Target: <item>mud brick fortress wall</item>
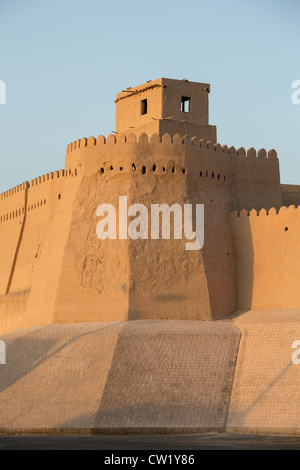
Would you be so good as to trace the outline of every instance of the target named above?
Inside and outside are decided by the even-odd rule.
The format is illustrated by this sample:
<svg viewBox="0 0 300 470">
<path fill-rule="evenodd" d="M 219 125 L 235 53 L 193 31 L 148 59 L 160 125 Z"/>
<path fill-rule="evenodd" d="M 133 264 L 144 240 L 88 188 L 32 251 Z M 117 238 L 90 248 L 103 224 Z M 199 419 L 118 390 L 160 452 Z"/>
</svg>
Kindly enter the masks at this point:
<svg viewBox="0 0 300 470">
<path fill-rule="evenodd" d="M 294 287 L 299 272 L 297 225 L 300 211 L 294 207 L 286 208 L 282 206 L 300 204 L 300 187 L 280 184 L 279 162 L 276 151 L 237 148 L 217 143 L 216 128 L 208 124 L 208 103 L 209 85 L 185 81 L 161 79 L 118 93 L 116 101 L 116 135 L 83 138 L 68 145 L 64 169 L 24 183 L 0 196 L 0 328 L 3 333 L 22 327 L 55 323 L 158 319 L 219 320 L 243 308 L 300 307 L 300 295 Z M 117 207 L 119 195 L 128 195 L 128 204 L 143 203 L 149 208 L 152 203 L 205 204 L 205 242 L 202 250 L 189 252 L 184 249 L 185 240 L 99 240 L 96 235 L 96 208 L 103 203 L 110 203 Z M 280 274 L 283 268 L 288 274 L 283 282 Z M 179 106 L 189 102 L 189 110 Z"/>
<path fill-rule="evenodd" d="M 160 79 L 118 93 L 116 101 L 116 134 L 79 139 L 68 145 L 64 169 L 24 183 L 0 195 L 0 340 L 5 342 L 7 363 L 0 366 L 0 433 L 16 433 L 179 432 L 216 432 L 300 434 L 300 366 L 292 362 L 293 343 L 300 338 L 299 250 L 300 210 L 300 186 L 280 185 L 279 161 L 275 150 L 235 148 L 217 143 L 216 127 L 209 125 L 208 112 L 209 85 L 178 80 Z M 185 240 L 98 239 L 96 208 L 107 202 L 118 208 L 119 196 L 127 196 L 128 204 L 143 203 L 149 210 L 151 204 L 204 204 L 205 220 L 203 250 L 185 251 Z"/>
</svg>

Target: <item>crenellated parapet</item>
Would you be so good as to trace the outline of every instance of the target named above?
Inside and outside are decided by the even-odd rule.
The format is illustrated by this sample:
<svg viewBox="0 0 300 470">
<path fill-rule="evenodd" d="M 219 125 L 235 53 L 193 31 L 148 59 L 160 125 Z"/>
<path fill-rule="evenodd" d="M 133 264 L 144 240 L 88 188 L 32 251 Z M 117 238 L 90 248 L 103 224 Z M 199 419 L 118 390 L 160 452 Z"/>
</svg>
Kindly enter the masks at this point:
<svg viewBox="0 0 300 470">
<path fill-rule="evenodd" d="M 223 145 L 202 139 L 195 136 L 184 135 L 176 134 L 173 136 L 167 133 L 160 135 L 156 133 L 149 136 L 145 133 L 138 135 L 132 133 L 127 135 L 123 134 L 111 134 L 106 137 L 102 135 L 100 135 L 96 138 L 92 136 L 88 138 L 83 138 L 73 142 L 67 146 L 67 154 L 77 151 L 86 147 L 93 147 L 99 145 L 124 144 L 160 144 L 191 145 L 197 148 L 207 151 L 216 152 L 222 154 L 243 157 L 255 157 L 263 159 L 270 158 L 277 158 L 277 154 L 276 150 L 272 149 L 268 151 L 263 148 L 258 150 L 258 151 L 252 147 L 247 150 L 242 147 L 237 149 L 232 146 Z"/>
<path fill-rule="evenodd" d="M 237 148 L 225 145 L 193 136 L 176 134 L 172 136 L 168 133 L 161 134 L 155 133 L 149 135 L 145 133 L 138 134 L 132 133 L 126 134 L 120 133 L 80 139 L 68 145 L 65 168 L 81 167 L 85 176 L 90 176 L 98 171 L 112 175 L 111 168 L 115 171 L 119 168 L 125 174 L 132 172 L 132 168 L 142 172 L 147 177 L 153 166 L 157 168 L 156 174 L 168 174 L 167 167 L 172 167 L 174 175 L 181 171 L 201 186 L 203 184 L 207 185 L 208 179 L 225 182 L 229 185 L 236 196 L 236 209 L 249 209 L 275 206 L 279 208 L 282 204 L 279 171 L 279 164 L 276 151 L 272 149 L 268 151 L 263 148 L 257 150 L 252 147 L 247 150 L 243 147 Z M 212 197 L 215 190 L 213 186 L 210 190 Z"/>
<path fill-rule="evenodd" d="M 16 186 L 15 187 L 0 194 L 0 200 L 2 200 L 7 199 L 7 198 L 23 191 L 29 186 L 29 183 L 27 181 L 23 183 Z"/>
<path fill-rule="evenodd" d="M 240 211 L 233 211 L 231 214 L 232 217 L 239 218 L 247 218 L 245 217 L 252 218 L 270 216 L 280 216 L 288 214 L 294 216 L 292 215 L 300 214 L 300 205 L 294 206 L 296 205 L 291 205 L 289 206 L 282 206 L 278 209 L 271 207 L 271 208 L 267 210 L 263 208 L 259 210 L 253 209 L 249 211 L 245 209 L 243 209 Z"/>
<path fill-rule="evenodd" d="M 37 186 L 43 183 L 54 180 L 58 180 L 59 178 L 76 177 L 78 174 L 78 168 L 73 171 L 70 168 L 68 171 L 64 169 L 60 169 L 53 172 L 50 172 L 37 177 L 29 181 L 26 181 L 16 186 L 15 187 L 0 194 L 0 201 L 8 198 L 15 195 L 28 188 L 32 188 Z"/>
<path fill-rule="evenodd" d="M 255 207 L 255 203 L 251 201 L 247 205 L 249 194 L 245 194 L 243 177 L 246 179 L 246 185 L 253 180 L 264 179 L 265 172 L 270 179 L 270 168 L 265 166 L 269 162 L 273 164 L 275 177 L 271 193 L 274 194 L 274 183 L 277 184 L 276 177 L 276 171 L 278 163 L 277 152 L 273 149 L 268 151 L 264 149 L 256 150 L 252 147 L 247 150 L 242 147 L 237 149 L 232 146 L 223 145 L 193 136 L 176 134 L 172 136 L 167 133 L 160 135 L 156 132 L 149 137 L 145 132 L 139 135 L 118 133 L 110 135 L 78 139 L 67 146 L 66 165 L 65 169 L 48 173 L 21 184 L 5 192 L 0 195 L 0 220 L 4 221 L 13 219 L 16 213 L 21 215 L 24 210 L 24 204 L 19 201 L 15 203 L 13 197 L 22 194 L 26 188 L 29 192 L 29 211 L 45 204 L 45 198 L 38 195 L 37 201 L 33 201 L 33 192 L 45 183 L 65 180 L 70 177 L 77 177 L 83 168 L 84 174 L 90 174 L 94 171 L 98 171 L 102 174 L 133 173 L 137 171 L 146 177 L 150 174 L 175 174 L 190 175 L 204 182 L 203 178 L 235 184 L 238 201 L 237 208 L 250 207 Z M 82 169 L 80 161 L 71 164 L 73 154 L 83 152 L 82 156 L 84 164 Z M 94 154 L 92 159 L 88 154 L 89 150 Z M 133 148 L 140 148 L 139 152 L 134 152 Z M 183 150 L 186 158 L 180 158 Z M 116 164 L 114 155 L 119 156 Z M 277 197 L 275 204 L 280 207 Z M 1 201 L 8 202 L 2 207 Z M 145 148 L 145 158 L 141 157 Z M 9 207 L 16 205 L 21 207 Z"/>
<path fill-rule="evenodd" d="M 47 173 L 31 180 L 23 183 L 5 192 L 0 195 L 0 223 L 2 223 L 16 219 L 24 216 L 25 213 L 31 212 L 35 209 L 39 209 L 47 205 L 49 195 L 54 189 L 52 185 L 60 182 L 63 184 L 66 179 L 69 178 L 77 177 L 80 169 L 68 170 L 61 169 L 56 171 Z M 48 183 L 47 187 L 44 183 Z"/>
</svg>

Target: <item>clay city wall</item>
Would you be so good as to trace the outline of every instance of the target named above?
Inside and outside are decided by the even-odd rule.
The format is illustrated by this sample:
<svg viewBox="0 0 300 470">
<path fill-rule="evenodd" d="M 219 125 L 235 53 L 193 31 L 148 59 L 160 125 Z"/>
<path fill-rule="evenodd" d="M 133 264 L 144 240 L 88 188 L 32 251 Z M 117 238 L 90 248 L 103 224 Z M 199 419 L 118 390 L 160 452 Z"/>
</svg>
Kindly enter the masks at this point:
<svg viewBox="0 0 300 470">
<path fill-rule="evenodd" d="M 36 283 L 40 286 L 39 279 L 46 281 L 49 274 L 48 287 L 44 285 L 43 292 L 50 291 L 55 278 L 52 278 L 50 266 L 57 263 L 56 254 L 50 250 L 48 258 L 42 261 L 42 255 L 49 240 L 49 235 L 56 226 L 59 215 L 63 214 L 62 220 L 66 215 L 66 200 L 70 191 L 74 195 L 71 189 L 76 179 L 74 174 L 67 174 L 63 169 L 34 179 L 16 188 L 1 195 L 0 204 L 0 230 L 1 244 L 0 297 L 1 329 L 11 329 L 27 322 L 25 312 Z"/>
<path fill-rule="evenodd" d="M 221 319 L 237 310 L 237 265 L 234 240 L 229 215 L 246 199 L 244 185 L 249 191 L 248 206 L 257 208 L 281 205 L 281 197 L 277 156 L 275 150 L 270 152 L 230 148 L 195 138 L 154 134 L 150 138 L 144 134 L 138 137 L 119 135 L 78 140 L 67 146 L 65 170 L 37 178 L 21 188 L 5 193 L 0 200 L 0 227 L 2 243 L 1 288 L 0 306 L 2 330 L 9 331 L 18 327 L 56 322 L 82 321 L 102 321 L 155 318 L 160 319 Z M 100 241 L 96 238 L 96 209 L 100 203 L 111 203 L 117 206 L 119 195 L 128 195 L 128 204 L 143 203 L 148 207 L 151 203 L 203 203 L 205 207 L 205 248 L 199 252 L 186 252 L 183 247 L 184 240 L 176 240 Z M 111 266 L 117 266 L 113 272 Z"/>
<path fill-rule="evenodd" d="M 300 205 L 300 186 L 298 185 L 288 185 L 282 184 L 281 187 L 282 198 L 282 202 L 284 206 L 296 205 Z"/>
<path fill-rule="evenodd" d="M 154 248 L 154 242 L 128 241 L 127 261 L 129 272 L 129 282 L 120 283 L 129 293 L 129 311 L 126 319 L 172 318 L 209 319 L 222 318 L 236 310 L 236 264 L 234 250 L 234 242 L 229 222 L 228 212 L 238 207 L 236 193 L 242 194 L 242 187 L 235 187 L 235 168 L 249 165 L 248 176 L 253 174 L 254 189 L 251 195 L 253 202 L 248 204 L 259 206 L 274 204 L 274 198 L 280 206 L 278 162 L 276 152 L 260 150 L 256 158 L 254 149 L 246 150 L 230 148 L 195 138 L 154 134 L 150 138 L 145 134 L 137 137 L 133 134 L 126 136 L 120 134 L 79 140 L 67 147 L 66 167 L 75 164 L 83 167 L 83 174 L 96 177 L 81 184 L 94 185 L 93 197 L 97 194 L 97 201 L 118 203 L 111 195 L 127 194 L 131 203 L 166 203 L 170 205 L 179 201 L 203 203 L 207 209 L 205 221 L 205 245 L 202 253 L 186 254 L 179 259 L 181 248 L 171 247 L 171 242 L 161 242 Z M 88 265 L 84 260 L 81 264 L 89 271 L 89 286 L 102 291 L 101 301 L 102 309 L 100 316 L 102 320 L 110 320 L 112 300 L 124 298 L 124 293 L 116 286 L 117 297 L 110 292 L 111 282 L 104 288 L 100 281 L 98 286 L 95 279 L 111 279 L 103 273 L 103 263 L 95 264 L 95 259 L 101 250 L 95 239 L 88 240 L 91 253 L 89 257 L 95 265 Z M 68 322 L 81 305 L 85 305 L 88 312 L 95 311 L 96 297 L 82 290 L 78 279 L 76 285 L 65 287 L 57 310 L 70 311 Z M 72 238 L 67 243 L 73 246 L 69 253 L 76 252 L 79 259 L 78 247 L 82 247 L 82 242 L 76 238 L 76 231 L 72 229 Z M 63 264 L 68 275 L 73 268 L 72 280 L 76 279 L 75 267 L 70 256 L 68 262 Z M 115 319 L 124 318 L 125 306 L 114 304 L 115 312 L 119 312 Z M 265 190 L 264 173 L 268 173 L 268 179 L 273 187 L 269 193 Z M 170 251 L 167 257 L 160 255 L 166 245 Z M 103 248 L 101 261 L 108 256 L 107 249 Z M 81 194 L 86 200 L 87 190 L 82 187 Z M 64 316 L 63 312 L 58 315 L 61 322 Z M 110 293 L 106 301 L 105 293 Z M 169 266 L 166 273 L 164 265 Z M 118 249 L 113 241 L 114 250 Z M 94 216 L 94 228 L 97 223 Z M 85 205 L 82 199 L 80 206 Z"/>
<path fill-rule="evenodd" d="M 167 318 L 198 318 L 201 314 L 207 319 L 211 318 L 211 301 L 204 268 L 203 252 L 189 253 L 184 250 L 183 240 L 106 240 L 105 242 L 97 240 L 95 230 L 97 219 L 95 215 L 97 206 L 102 202 L 109 203 L 117 207 L 119 195 L 127 195 L 128 205 L 135 203 L 143 203 L 149 209 L 151 203 L 165 203 L 171 205 L 178 202 L 201 201 L 211 204 L 209 187 L 213 184 L 215 195 L 220 205 L 220 211 L 212 211 L 207 220 L 209 230 L 213 230 L 215 218 L 219 218 L 220 226 L 224 226 L 223 234 L 229 230 L 226 226 L 227 206 L 233 203 L 234 197 L 231 192 L 229 183 L 225 184 L 216 178 L 203 178 L 203 190 L 199 191 L 198 158 L 186 158 L 184 147 L 177 149 L 172 145 L 167 149 L 163 147 L 154 152 L 148 144 L 130 146 L 126 144 L 121 153 L 117 146 L 104 146 L 99 150 L 96 146 L 82 159 L 90 164 L 85 172 L 90 171 L 92 176 L 82 178 L 81 186 L 74 208 L 74 216 L 67 245 L 72 248 L 67 252 L 63 264 L 62 276 L 65 270 L 64 286 L 69 277 L 68 287 L 62 288 L 61 299 L 57 306 L 61 320 L 69 308 L 71 318 L 75 314 L 77 319 L 87 315 L 95 315 L 92 321 L 108 319 L 115 314 L 115 320 L 148 318 L 152 316 Z M 234 286 L 230 266 L 219 273 Z M 84 222 L 79 220 L 80 208 L 85 211 Z M 227 303 L 232 304 L 234 296 L 228 295 Z M 113 274 L 111 271 L 111 265 L 119 267 Z M 72 253 L 76 253 L 77 265 L 74 264 Z M 233 245 L 228 233 L 228 245 Z M 235 305 L 230 305 L 229 311 L 235 310 Z M 78 232 L 78 226 L 82 227 L 83 233 Z M 215 267 L 211 265 L 210 272 L 213 273 Z M 217 262 L 221 263 L 224 258 L 220 257 Z"/>
<path fill-rule="evenodd" d="M 284 206 L 277 210 L 273 207 L 268 211 L 264 209 L 248 211 L 244 210 L 232 214 L 231 219 L 236 246 L 238 294 L 238 305 L 240 310 L 251 309 L 294 308 L 300 306 L 300 294 L 298 286 L 298 281 L 300 274 L 300 265 L 299 261 L 300 249 L 299 237 L 300 229 L 300 206 Z"/>
<path fill-rule="evenodd" d="M 20 267 L 25 264 L 30 264 L 37 255 L 38 248 L 42 245 L 48 229 L 47 225 L 54 215 L 57 209 L 64 184 L 64 178 L 68 177 L 64 170 L 60 170 L 36 178 L 2 194 L 0 202 L 0 224 L 2 259 L 5 254 L 11 254 L 6 258 L 14 258 L 18 243 L 18 271 L 20 271 Z M 29 272 L 20 274 L 16 279 L 16 272 L 12 283 L 9 287 L 2 277 L 0 294 L 16 291 L 24 290 L 31 287 Z M 1 262 L 1 268 L 4 269 L 4 264 Z"/>
</svg>

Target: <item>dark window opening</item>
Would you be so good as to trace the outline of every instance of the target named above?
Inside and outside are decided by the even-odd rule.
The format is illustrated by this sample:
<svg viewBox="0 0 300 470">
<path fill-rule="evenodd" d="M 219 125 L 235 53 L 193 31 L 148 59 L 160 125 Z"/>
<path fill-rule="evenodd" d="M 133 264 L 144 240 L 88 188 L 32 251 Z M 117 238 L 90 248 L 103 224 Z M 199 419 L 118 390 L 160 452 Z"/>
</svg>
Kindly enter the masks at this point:
<svg viewBox="0 0 300 470">
<path fill-rule="evenodd" d="M 154 164 L 152 168 L 153 172 L 157 171 L 156 170 L 156 165 Z"/>
<path fill-rule="evenodd" d="M 181 101 L 181 112 L 190 112 L 190 104 L 191 98 L 189 97 L 182 96 Z"/>
<path fill-rule="evenodd" d="M 288 227 L 285 227 L 285 231 L 288 231 Z"/>
<path fill-rule="evenodd" d="M 144 174 L 146 173 L 146 166 L 143 166 L 142 169 L 141 173 L 142 171 L 142 174 Z"/>
<path fill-rule="evenodd" d="M 143 115 L 147 114 L 147 99 L 143 99 L 145 100 L 141 100 L 141 115 Z"/>
<path fill-rule="evenodd" d="M 134 163 L 132 165 L 132 171 L 136 171 L 136 167 Z"/>
<path fill-rule="evenodd" d="M 61 198 L 61 194 L 59 194 L 58 197 L 59 201 Z"/>
</svg>

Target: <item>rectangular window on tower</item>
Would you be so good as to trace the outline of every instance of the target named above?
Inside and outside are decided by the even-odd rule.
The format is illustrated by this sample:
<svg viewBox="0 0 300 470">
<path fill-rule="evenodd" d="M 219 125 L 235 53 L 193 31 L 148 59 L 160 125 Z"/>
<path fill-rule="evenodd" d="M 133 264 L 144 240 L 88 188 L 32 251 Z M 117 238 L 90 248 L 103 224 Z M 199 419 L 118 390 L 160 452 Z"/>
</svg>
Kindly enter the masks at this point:
<svg viewBox="0 0 300 470">
<path fill-rule="evenodd" d="M 147 114 L 147 99 L 143 99 L 145 100 L 141 100 L 141 115 L 143 115 Z"/>
<path fill-rule="evenodd" d="M 189 97 L 182 96 L 181 101 L 181 112 L 190 112 L 190 110 L 191 98 Z"/>
</svg>

